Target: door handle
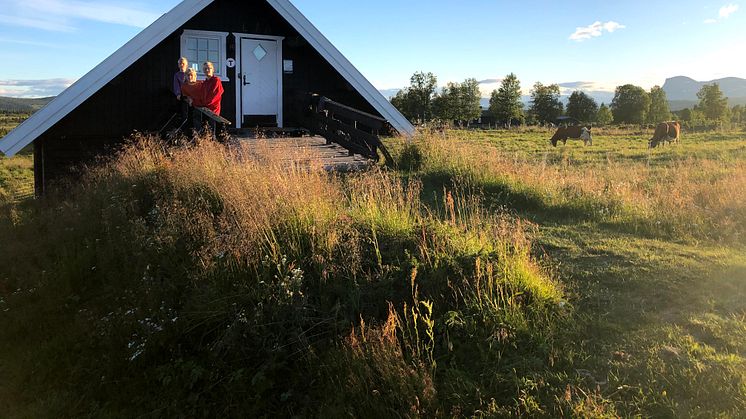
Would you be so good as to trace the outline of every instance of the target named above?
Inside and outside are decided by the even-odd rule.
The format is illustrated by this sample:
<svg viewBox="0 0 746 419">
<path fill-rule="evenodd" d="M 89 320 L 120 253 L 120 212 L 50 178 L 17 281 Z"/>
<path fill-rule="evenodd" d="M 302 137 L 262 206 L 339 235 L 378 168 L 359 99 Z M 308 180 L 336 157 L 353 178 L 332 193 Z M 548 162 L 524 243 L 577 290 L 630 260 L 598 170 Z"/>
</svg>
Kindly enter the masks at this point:
<svg viewBox="0 0 746 419">
<path fill-rule="evenodd" d="M 244 73 L 243 78 L 243 83 L 244 87 L 246 85 L 250 85 L 251 83 L 246 81 L 246 76 Z"/>
</svg>

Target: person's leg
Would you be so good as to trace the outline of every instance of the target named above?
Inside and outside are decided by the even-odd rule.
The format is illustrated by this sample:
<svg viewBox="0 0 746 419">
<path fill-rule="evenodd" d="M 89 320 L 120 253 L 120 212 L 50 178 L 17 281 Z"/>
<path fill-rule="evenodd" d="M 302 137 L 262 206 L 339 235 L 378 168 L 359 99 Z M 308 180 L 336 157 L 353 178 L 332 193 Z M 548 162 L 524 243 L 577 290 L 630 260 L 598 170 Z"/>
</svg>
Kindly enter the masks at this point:
<svg viewBox="0 0 746 419">
<path fill-rule="evenodd" d="M 191 111 L 193 120 L 192 129 L 193 135 L 193 139 L 202 134 L 203 126 L 204 122 L 203 121 L 203 114 L 194 108 L 191 108 Z"/>
<path fill-rule="evenodd" d="M 186 98 L 182 97 L 179 102 L 179 110 L 182 121 L 183 122 L 188 120 L 189 114 L 189 104 Z"/>
</svg>

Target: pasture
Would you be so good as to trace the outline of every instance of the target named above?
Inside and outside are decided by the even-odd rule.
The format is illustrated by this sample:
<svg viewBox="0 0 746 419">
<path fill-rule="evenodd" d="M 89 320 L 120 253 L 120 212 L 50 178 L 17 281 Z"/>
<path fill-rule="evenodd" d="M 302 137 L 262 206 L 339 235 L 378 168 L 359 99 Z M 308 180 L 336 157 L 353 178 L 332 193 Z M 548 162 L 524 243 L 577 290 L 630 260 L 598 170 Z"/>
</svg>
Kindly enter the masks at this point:
<svg viewBox="0 0 746 419">
<path fill-rule="evenodd" d="M 594 129 L 590 148 L 577 139 L 552 149 L 549 131 L 536 129 L 505 131 L 449 131 L 419 135 L 411 146 L 393 138 L 387 142 L 399 161 L 398 169 L 334 176 L 245 161 L 209 141 L 167 157 L 147 139 L 64 195 L 6 206 L 0 213 L 0 235 L 5 238 L 0 258 L 0 367 L 0 410 L 11 416 L 191 416 L 223 414 L 380 417 L 396 414 L 412 417 L 530 416 L 535 417 L 737 417 L 746 410 L 746 137 L 743 132 L 683 134 L 681 144 L 648 150 L 651 131 Z"/>
<path fill-rule="evenodd" d="M 10 200 L 14 200 L 18 197 L 26 197 L 33 192 L 33 160 L 31 147 L 12 158 L 0 157 L 0 203 Z M 0 113 L 0 142 L 4 135 L 28 117 L 28 114 L 10 113 Z"/>
<path fill-rule="evenodd" d="M 577 316 L 563 346 L 564 359 L 575 373 L 599 384 L 591 399 L 615 406 L 617 414 L 688 417 L 738 416 L 746 399 L 746 209 L 746 132 L 684 134 L 681 144 L 648 150 L 647 141 L 653 132 L 612 129 L 594 130 L 593 147 L 584 147 L 581 140 L 569 140 L 567 146 L 549 147 L 550 131 L 480 132 L 451 131 L 430 145 L 428 168 L 433 194 L 451 179 L 443 173 L 455 173 L 483 195 L 484 203 L 530 221 L 537 226 L 532 245 L 536 255 L 549 264 L 565 286 Z"/>
</svg>

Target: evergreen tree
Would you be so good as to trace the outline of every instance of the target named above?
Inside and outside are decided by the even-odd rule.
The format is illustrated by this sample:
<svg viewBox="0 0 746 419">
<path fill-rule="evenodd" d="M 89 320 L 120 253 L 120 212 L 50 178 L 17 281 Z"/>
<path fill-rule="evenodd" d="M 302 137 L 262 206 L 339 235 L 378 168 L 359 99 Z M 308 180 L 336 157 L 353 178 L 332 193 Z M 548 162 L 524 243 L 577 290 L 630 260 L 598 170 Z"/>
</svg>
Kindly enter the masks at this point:
<svg viewBox="0 0 746 419">
<path fill-rule="evenodd" d="M 567 115 L 583 122 L 595 122 L 597 117 L 598 110 L 598 106 L 594 99 L 585 93 L 580 91 L 575 91 L 570 95 L 567 107 Z"/>
<path fill-rule="evenodd" d="M 521 101 L 521 92 L 520 83 L 515 74 L 510 73 L 502 80 L 501 85 L 498 89 L 493 91 L 491 95 L 489 109 L 499 123 L 505 123 L 509 128 L 513 119 L 522 119 L 523 115 L 523 107 Z"/>
</svg>

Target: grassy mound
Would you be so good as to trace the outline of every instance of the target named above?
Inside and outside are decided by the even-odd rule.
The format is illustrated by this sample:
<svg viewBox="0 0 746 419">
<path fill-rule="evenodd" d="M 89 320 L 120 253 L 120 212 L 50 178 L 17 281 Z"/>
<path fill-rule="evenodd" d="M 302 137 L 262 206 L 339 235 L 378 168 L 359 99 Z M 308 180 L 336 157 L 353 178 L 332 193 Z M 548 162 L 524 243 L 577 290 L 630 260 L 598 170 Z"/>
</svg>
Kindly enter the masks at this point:
<svg viewBox="0 0 746 419">
<path fill-rule="evenodd" d="M 289 164 L 277 148 L 249 152 L 208 142 L 168 154 L 146 137 L 137 139 L 119 157 L 56 196 L 1 207 L 0 228 L 0 412 L 9 417 L 84 416 L 143 416 L 496 417 L 738 417 L 746 408 L 746 259 L 744 249 L 746 214 L 743 135 L 735 132 L 687 135 L 680 145 L 649 151 L 645 132 L 619 129 L 596 131 L 593 148 L 574 143 L 554 149 L 547 146 L 547 131 L 536 129 L 505 131 L 449 131 L 419 138 L 413 144 L 391 141 L 399 171 L 378 170 L 340 176 Z"/>
<path fill-rule="evenodd" d="M 572 315 L 561 288 L 531 256 L 525 226 L 510 217 L 485 210 L 477 195 L 449 186 L 438 205 L 427 206 L 420 200 L 422 183 L 379 171 L 342 177 L 303 168 L 291 169 L 269 157 L 258 163 L 239 150 L 208 142 L 167 155 L 147 138 L 140 138 L 116 159 L 59 195 L 8 209 L 0 214 L 0 326 L 0 408 L 10 416 L 125 416 L 284 415 L 381 417 L 396 413 L 408 416 L 545 413 L 578 407 L 555 402 L 559 390 L 531 379 L 533 372 L 550 368 L 558 355 L 554 337 Z"/>
</svg>

